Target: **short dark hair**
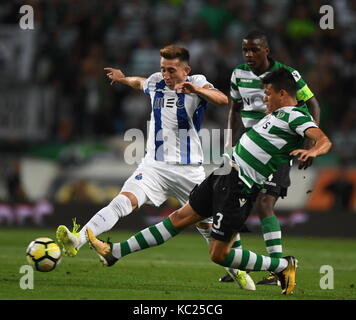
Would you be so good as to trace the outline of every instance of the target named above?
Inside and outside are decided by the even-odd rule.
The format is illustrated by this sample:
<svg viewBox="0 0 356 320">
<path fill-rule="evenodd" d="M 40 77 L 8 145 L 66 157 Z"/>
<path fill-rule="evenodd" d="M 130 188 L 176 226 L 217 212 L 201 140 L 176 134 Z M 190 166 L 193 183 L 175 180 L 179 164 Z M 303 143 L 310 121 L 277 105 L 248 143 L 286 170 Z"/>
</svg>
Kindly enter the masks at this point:
<svg viewBox="0 0 356 320">
<path fill-rule="evenodd" d="M 265 76 L 262 79 L 262 84 L 266 85 L 267 84 L 271 84 L 275 91 L 279 91 L 283 89 L 283 90 L 287 91 L 289 95 L 295 97 L 296 93 L 298 89 L 296 82 L 293 76 L 290 71 L 284 68 L 280 68 L 269 73 Z"/>
<path fill-rule="evenodd" d="M 166 59 L 174 59 L 178 58 L 180 61 L 189 62 L 190 54 L 189 56 L 189 51 L 183 47 L 182 47 L 175 45 L 168 45 L 160 50 L 160 56 Z"/>
<path fill-rule="evenodd" d="M 254 40 L 259 39 L 264 46 L 268 48 L 269 48 L 268 38 L 266 34 L 266 33 L 262 32 L 264 31 L 258 30 L 252 30 L 254 31 L 250 31 L 243 39 L 250 40 Z"/>
</svg>

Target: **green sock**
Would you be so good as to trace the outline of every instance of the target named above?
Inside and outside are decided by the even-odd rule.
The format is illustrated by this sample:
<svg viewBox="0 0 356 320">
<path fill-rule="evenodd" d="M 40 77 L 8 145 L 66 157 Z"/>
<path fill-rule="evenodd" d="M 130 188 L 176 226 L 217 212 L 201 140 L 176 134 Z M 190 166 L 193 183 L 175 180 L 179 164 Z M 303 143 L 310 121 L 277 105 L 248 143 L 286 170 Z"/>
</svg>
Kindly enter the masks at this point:
<svg viewBox="0 0 356 320">
<path fill-rule="evenodd" d="M 179 230 L 174 227 L 168 216 L 164 220 L 157 224 L 149 227 L 139 232 L 127 240 L 119 243 L 114 243 L 112 253 L 114 257 L 118 259 L 131 253 L 162 244 L 178 234 Z"/>
<path fill-rule="evenodd" d="M 240 249 L 242 248 L 240 235 L 238 232 L 236 235 L 235 241 L 232 245 L 232 248 L 236 249 Z"/>
<path fill-rule="evenodd" d="M 279 222 L 277 217 L 275 216 L 270 216 L 272 217 L 268 217 L 261 220 L 262 231 L 267 251 L 272 258 L 282 258 L 283 256 L 282 243 L 281 234 L 281 230 Z"/>
<path fill-rule="evenodd" d="M 286 268 L 288 264 L 287 260 L 283 258 L 277 258 L 264 256 L 245 249 L 231 249 L 228 255 L 225 259 L 221 264 L 226 267 L 233 268 L 237 268 L 241 270 L 254 271 L 271 271 L 276 273 L 280 272 Z"/>
<path fill-rule="evenodd" d="M 241 234 L 237 233 L 236 236 L 234 243 L 233 243 L 231 248 L 234 249 L 242 249 L 242 247 L 240 235 Z M 226 269 L 231 272 L 235 274 L 237 273 L 237 269 L 229 267 L 226 268 Z"/>
</svg>

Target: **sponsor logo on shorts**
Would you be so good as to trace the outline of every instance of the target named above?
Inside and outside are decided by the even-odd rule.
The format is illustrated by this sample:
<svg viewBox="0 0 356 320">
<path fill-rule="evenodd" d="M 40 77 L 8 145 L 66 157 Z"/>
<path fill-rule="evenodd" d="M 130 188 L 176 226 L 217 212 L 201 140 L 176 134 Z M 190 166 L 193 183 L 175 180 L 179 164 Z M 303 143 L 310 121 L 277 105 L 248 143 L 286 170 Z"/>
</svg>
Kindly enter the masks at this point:
<svg viewBox="0 0 356 320">
<path fill-rule="evenodd" d="M 246 203 L 247 199 L 243 198 L 239 198 L 240 207 L 241 207 Z"/>
<path fill-rule="evenodd" d="M 140 173 L 134 177 L 136 178 L 134 179 L 138 180 L 142 180 L 143 176 L 142 178 L 142 173 Z"/>
<path fill-rule="evenodd" d="M 275 188 L 276 184 L 277 183 L 270 181 L 265 181 L 265 183 L 263 184 L 267 185 L 274 186 Z"/>
</svg>

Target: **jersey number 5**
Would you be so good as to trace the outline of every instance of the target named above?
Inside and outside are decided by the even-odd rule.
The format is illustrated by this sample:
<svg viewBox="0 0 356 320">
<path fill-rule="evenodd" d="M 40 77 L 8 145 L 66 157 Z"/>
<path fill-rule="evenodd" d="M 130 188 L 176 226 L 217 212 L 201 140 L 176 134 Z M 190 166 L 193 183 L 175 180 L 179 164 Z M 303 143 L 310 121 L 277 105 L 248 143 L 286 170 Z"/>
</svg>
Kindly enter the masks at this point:
<svg viewBox="0 0 356 320">
<path fill-rule="evenodd" d="M 271 124 L 268 120 L 263 126 L 262 128 L 265 129 L 267 129 L 270 124 Z"/>
</svg>

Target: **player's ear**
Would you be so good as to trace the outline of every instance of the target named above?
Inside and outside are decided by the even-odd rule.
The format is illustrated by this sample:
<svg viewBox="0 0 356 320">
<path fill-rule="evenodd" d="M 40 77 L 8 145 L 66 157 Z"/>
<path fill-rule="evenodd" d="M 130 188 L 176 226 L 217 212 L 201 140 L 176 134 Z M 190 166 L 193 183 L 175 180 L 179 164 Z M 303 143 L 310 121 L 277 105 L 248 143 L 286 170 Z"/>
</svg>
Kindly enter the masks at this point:
<svg viewBox="0 0 356 320">
<path fill-rule="evenodd" d="M 188 65 L 187 64 L 184 68 L 184 70 L 187 76 L 190 72 L 191 70 L 191 67 Z"/>
<path fill-rule="evenodd" d="M 288 94 L 288 92 L 286 90 L 282 89 L 280 91 L 280 96 L 283 97 L 287 96 Z"/>
</svg>

